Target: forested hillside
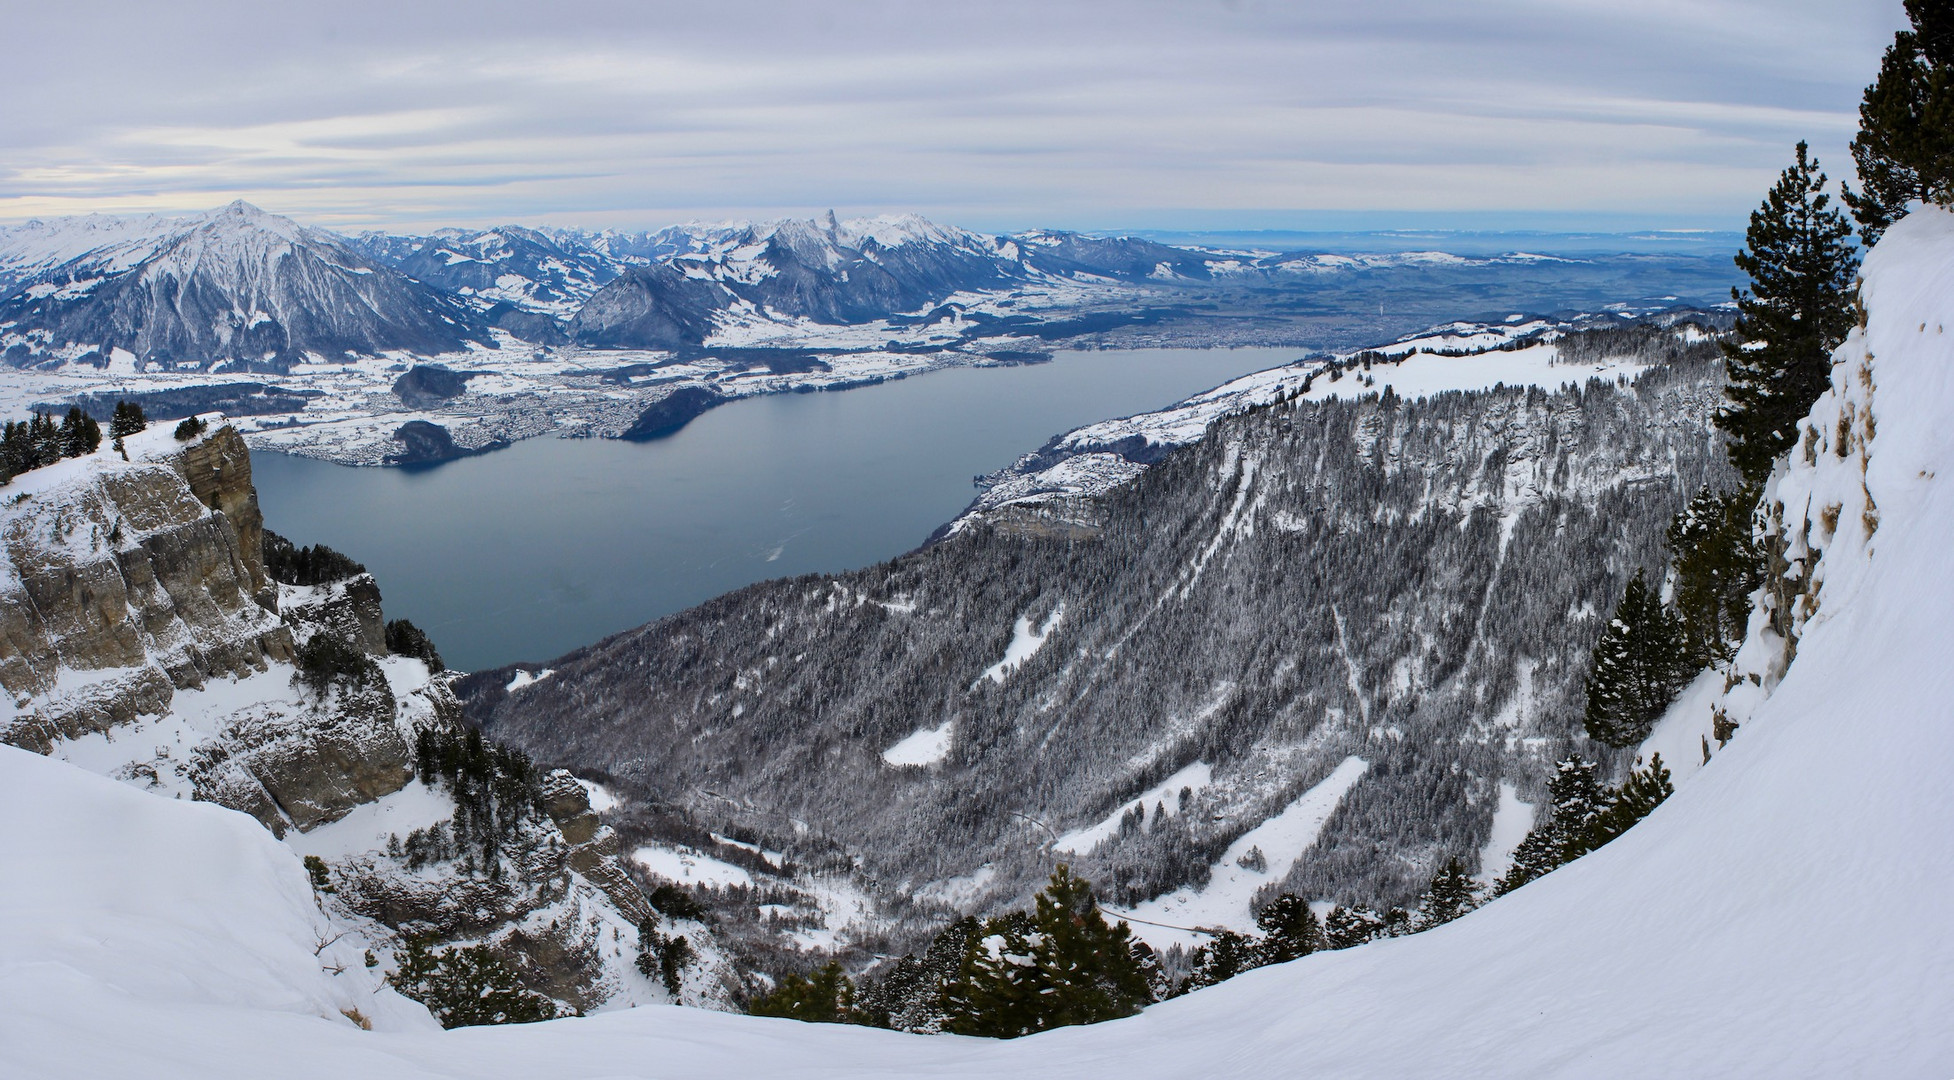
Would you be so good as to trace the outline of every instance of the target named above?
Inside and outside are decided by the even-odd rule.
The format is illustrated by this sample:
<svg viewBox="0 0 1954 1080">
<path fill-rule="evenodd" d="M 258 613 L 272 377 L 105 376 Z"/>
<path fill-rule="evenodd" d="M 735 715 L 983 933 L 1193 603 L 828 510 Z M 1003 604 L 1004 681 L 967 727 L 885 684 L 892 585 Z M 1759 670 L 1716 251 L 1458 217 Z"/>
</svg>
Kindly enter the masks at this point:
<svg viewBox="0 0 1954 1080">
<path fill-rule="evenodd" d="M 1449 857 L 1487 874 L 1506 853 L 1489 843 L 1497 810 L 1524 826 L 1557 756 L 1579 740 L 1587 657 L 1629 575 L 1662 562 L 1662 533 L 1685 498 L 1727 469 L 1710 418 L 1721 392 L 1714 344 L 1678 347 L 1683 330 L 1651 331 L 1634 346 L 1669 360 L 1632 382 L 1588 380 L 1572 365 L 1560 390 L 1508 387 L 1400 401 L 1380 368 L 1378 392 L 1354 401 L 1285 401 L 1221 421 L 1209 435 L 1106 496 L 1085 527 L 1047 530 L 1012 518 L 980 522 L 946 541 L 862 572 L 762 584 L 560 658 L 539 681 L 507 669 L 473 675 L 461 688 L 472 721 L 545 760 L 607 774 L 643 823 L 677 813 L 809 862 L 846 856 L 891 900 L 921 894 L 966 910 L 994 908 L 1029 895 L 1058 861 L 1070 862 L 1120 906 L 1207 884 L 1225 850 L 1356 758 L 1363 769 L 1320 831 L 1230 870 L 1231 888 L 1379 905 L 1411 901 Z"/>
</svg>

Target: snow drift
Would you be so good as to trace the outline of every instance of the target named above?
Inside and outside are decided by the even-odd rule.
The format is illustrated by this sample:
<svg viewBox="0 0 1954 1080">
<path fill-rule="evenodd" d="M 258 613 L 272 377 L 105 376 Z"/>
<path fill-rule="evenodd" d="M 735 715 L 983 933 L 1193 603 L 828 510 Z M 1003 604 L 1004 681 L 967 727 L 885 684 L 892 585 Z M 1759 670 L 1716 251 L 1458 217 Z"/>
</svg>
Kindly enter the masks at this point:
<svg viewBox="0 0 1954 1080">
<path fill-rule="evenodd" d="M 1123 1021 L 1000 1044 L 647 1008 L 521 1028 L 363 1032 L 335 1014 L 344 992 L 311 954 L 312 920 L 295 857 L 241 815 L 154 799 L 26 753 L 0 752 L 0 1072 L 35 1076 L 944 1076 L 1567 1076 L 1949 1076 L 1954 1054 L 1954 942 L 1942 929 L 1954 883 L 1954 798 L 1945 779 L 1954 749 L 1954 665 L 1949 664 L 1947 543 L 1954 526 L 1954 411 L 1954 214 L 1925 210 L 1896 225 L 1866 261 L 1866 323 L 1837 352 L 1833 385 L 1772 488 L 1817 561 L 1797 658 L 1735 739 L 1640 826 L 1609 846 L 1459 921 L 1427 933 L 1259 970 Z M 1757 619 L 1751 649 L 1773 647 Z"/>
</svg>

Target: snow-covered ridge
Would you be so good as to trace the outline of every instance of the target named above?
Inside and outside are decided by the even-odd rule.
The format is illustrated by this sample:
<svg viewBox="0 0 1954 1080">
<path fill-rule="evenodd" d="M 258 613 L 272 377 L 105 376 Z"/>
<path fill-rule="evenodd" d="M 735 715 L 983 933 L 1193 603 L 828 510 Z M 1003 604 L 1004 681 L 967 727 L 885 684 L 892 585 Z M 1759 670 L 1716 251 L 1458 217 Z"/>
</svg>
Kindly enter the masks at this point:
<svg viewBox="0 0 1954 1080">
<path fill-rule="evenodd" d="M 988 513 L 1010 506 L 1026 507 L 1094 497 L 1130 482 L 1167 451 L 1199 441 L 1218 419 L 1287 398 L 1322 400 L 1390 391 L 1404 400 L 1497 386 L 1538 386 L 1549 390 L 1595 378 L 1634 378 L 1648 367 L 1646 360 L 1632 354 L 1570 363 L 1553 343 L 1567 332 L 1594 320 L 1554 321 L 1519 317 L 1496 323 L 1454 322 L 1437 326 L 1364 352 L 1395 358 L 1395 364 L 1350 367 L 1357 350 L 1326 358 L 1311 358 L 1243 376 L 1164 409 L 1090 424 L 1059 436 L 1006 469 L 984 479 L 984 491 L 948 529 L 953 534 Z M 1677 331 L 1679 338 L 1701 331 L 1688 323 Z"/>
</svg>

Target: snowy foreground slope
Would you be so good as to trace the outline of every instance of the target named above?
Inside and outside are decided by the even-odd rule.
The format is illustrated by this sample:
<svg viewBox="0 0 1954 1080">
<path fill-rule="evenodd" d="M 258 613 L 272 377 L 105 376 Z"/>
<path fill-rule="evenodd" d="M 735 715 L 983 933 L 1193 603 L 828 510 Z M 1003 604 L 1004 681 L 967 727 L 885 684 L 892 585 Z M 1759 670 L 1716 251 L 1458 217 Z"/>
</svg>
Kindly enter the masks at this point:
<svg viewBox="0 0 1954 1080">
<path fill-rule="evenodd" d="M 1953 531 L 1954 405 L 1954 216 L 1931 210 L 1902 221 L 1867 259 L 1867 327 L 1841 347 L 1832 392 L 1813 409 L 1811 433 L 1773 488 L 1818 559 L 1816 601 L 1791 666 L 1735 739 L 1641 825 L 1609 846 L 1459 921 L 1427 933 L 1261 969 L 1124 1021 L 1001 1043 L 796 1024 L 654 1007 L 516 1028 L 433 1031 L 353 964 L 340 976 L 330 945 L 314 958 L 319 920 L 296 857 L 243 815 L 154 797 L 19 750 L 0 750 L 0 1073 L 8 1076 L 283 1077 L 910 1076 L 1683 1076 L 1948 1077 L 1954 1067 L 1954 940 L 1943 929 L 1954 882 L 1954 665 L 1949 665 L 1947 542 Z M 377 1030 L 362 1032 L 339 1014 L 355 1000 Z M 1773 647 L 1760 625 L 1747 650 Z"/>
</svg>

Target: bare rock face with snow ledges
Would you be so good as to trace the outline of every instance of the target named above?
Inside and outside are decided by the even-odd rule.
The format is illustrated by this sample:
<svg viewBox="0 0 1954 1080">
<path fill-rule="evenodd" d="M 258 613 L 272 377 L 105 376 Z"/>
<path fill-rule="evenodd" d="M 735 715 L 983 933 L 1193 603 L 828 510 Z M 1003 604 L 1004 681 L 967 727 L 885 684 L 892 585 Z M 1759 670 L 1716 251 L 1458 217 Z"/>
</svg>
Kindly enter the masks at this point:
<svg viewBox="0 0 1954 1080">
<path fill-rule="evenodd" d="M 123 464 L 107 449 L 18 478 L 0 532 L 7 562 L 0 569 L 0 683 L 13 699 L 0 738 L 20 745 L 43 748 L 50 738 L 105 728 L 168 705 L 172 691 L 202 686 L 207 679 L 251 674 L 293 654 L 289 630 L 259 600 L 264 587 L 259 520 L 242 438 L 228 427 L 187 447 L 169 447 L 166 432 L 135 437 L 137 460 Z"/>
</svg>

